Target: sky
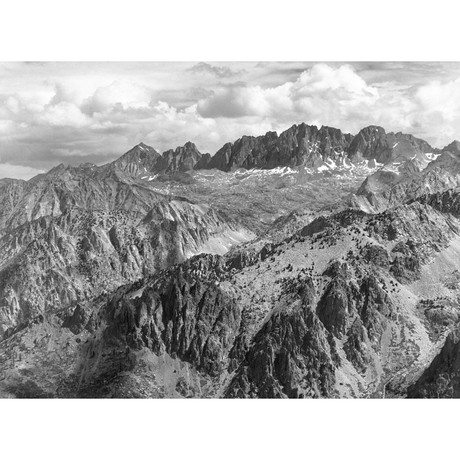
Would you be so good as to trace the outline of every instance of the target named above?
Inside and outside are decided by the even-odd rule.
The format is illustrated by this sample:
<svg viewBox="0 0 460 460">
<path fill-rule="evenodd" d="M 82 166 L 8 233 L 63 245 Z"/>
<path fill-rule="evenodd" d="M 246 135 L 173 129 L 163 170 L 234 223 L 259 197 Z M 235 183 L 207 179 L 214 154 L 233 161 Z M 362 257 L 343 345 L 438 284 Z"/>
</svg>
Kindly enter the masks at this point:
<svg viewBox="0 0 460 460">
<path fill-rule="evenodd" d="M 261 135 L 269 131 L 281 132 L 294 124 L 302 123 L 331 126 L 354 134 L 367 125 L 380 125 L 387 131 L 401 131 L 423 138 L 435 147 L 443 147 L 455 139 L 460 139 L 460 63 L 448 62 L 156 62 L 0 62 L 0 176 L 27 179 L 60 163 L 76 165 L 87 162 L 101 164 L 114 160 L 141 141 L 161 152 L 192 140 L 202 153 L 214 153 L 223 145 L 245 135 Z"/>
</svg>

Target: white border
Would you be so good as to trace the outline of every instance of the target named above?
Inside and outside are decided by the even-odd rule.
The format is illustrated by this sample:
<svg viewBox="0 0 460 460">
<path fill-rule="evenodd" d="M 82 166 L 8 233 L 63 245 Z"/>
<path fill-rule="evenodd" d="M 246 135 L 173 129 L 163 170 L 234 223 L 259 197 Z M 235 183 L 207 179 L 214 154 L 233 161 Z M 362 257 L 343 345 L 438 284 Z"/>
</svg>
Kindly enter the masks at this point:
<svg viewBox="0 0 460 460">
<path fill-rule="evenodd" d="M 435 2 L 406 0 L 386 0 L 382 2 L 359 0 L 331 0 L 327 2 L 299 0 L 234 0 L 230 2 L 218 2 L 214 0 L 172 0 L 168 1 L 134 0 L 127 2 L 112 0 L 81 0 L 77 2 L 64 2 L 60 0 L 18 0 L 2 5 L 2 25 L 0 29 L 0 60 L 77 60 L 179 61 L 224 60 L 343 61 L 376 60 L 460 60 L 460 51 L 458 45 L 458 17 L 453 1 L 439 0 Z"/>
<path fill-rule="evenodd" d="M 161 2 L 132 0 L 128 2 L 82 0 L 78 2 L 17 0 L 2 7 L 0 60 L 188 60 L 294 60 L 299 61 L 414 60 L 460 60 L 458 41 L 458 18 L 452 2 L 350 1 L 313 2 L 285 0 L 281 2 L 238 0 L 223 2 L 198 0 Z M 223 459 L 309 458 L 368 459 L 451 458 L 458 429 L 454 415 L 460 404 L 456 401 L 130 401 L 4 401 L 0 402 L 1 453 L 3 458 L 48 459 L 178 458 Z"/>
</svg>

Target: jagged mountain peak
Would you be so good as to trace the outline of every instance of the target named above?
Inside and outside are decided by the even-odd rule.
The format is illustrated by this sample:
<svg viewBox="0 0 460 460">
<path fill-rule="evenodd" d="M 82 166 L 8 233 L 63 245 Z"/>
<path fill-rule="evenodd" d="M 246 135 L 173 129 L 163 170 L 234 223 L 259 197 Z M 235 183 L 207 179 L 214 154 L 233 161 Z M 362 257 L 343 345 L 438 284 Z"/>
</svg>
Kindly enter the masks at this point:
<svg viewBox="0 0 460 460">
<path fill-rule="evenodd" d="M 243 136 L 233 143 L 226 143 L 209 161 L 206 168 L 215 168 L 225 171 L 229 171 L 240 168 L 250 169 L 254 168 L 265 169 L 288 166 L 293 167 L 304 165 L 311 166 L 320 164 L 328 158 L 342 153 L 348 146 L 352 138 L 351 134 L 344 134 L 339 130 L 335 128 L 311 126 L 304 123 L 300 123 L 291 126 L 279 135 L 274 131 L 269 131 L 265 135 L 256 137 L 252 136 Z"/>
<path fill-rule="evenodd" d="M 181 152 L 185 152 L 189 153 L 196 152 L 200 153 L 196 145 L 192 141 L 188 141 L 182 146 L 178 146 L 174 149 L 170 149 L 164 152 L 163 155 L 168 152 L 175 152 L 173 153 L 178 154 Z"/>
<path fill-rule="evenodd" d="M 161 155 L 152 147 L 142 142 L 135 146 L 115 161 L 111 163 L 112 166 L 134 176 L 154 170 L 156 165 L 161 159 Z"/>
<path fill-rule="evenodd" d="M 160 169 L 166 173 L 183 172 L 193 170 L 195 166 L 199 163 L 202 158 L 202 154 L 201 153 L 193 142 L 189 141 L 182 146 L 178 146 L 175 150 L 171 149 L 162 153 L 162 161 Z"/>
<path fill-rule="evenodd" d="M 187 141 L 184 145 L 183 148 L 191 149 L 195 149 L 198 150 L 195 144 L 191 141 Z"/>
<path fill-rule="evenodd" d="M 365 127 L 360 130 L 361 133 L 378 132 L 378 133 L 385 134 L 386 132 L 384 128 L 378 125 L 370 125 L 366 127 Z"/>
<path fill-rule="evenodd" d="M 358 161 L 362 159 L 375 159 L 379 162 L 384 163 L 391 157 L 391 149 L 392 147 L 388 141 L 385 130 L 378 126 L 371 125 L 360 130 L 358 134 L 352 140 L 348 149 L 348 154 L 351 159 Z"/>
<path fill-rule="evenodd" d="M 154 148 L 142 142 L 141 142 L 135 146 L 123 155 L 121 158 L 128 157 L 139 155 L 141 158 L 150 154 L 151 155 L 158 156 L 159 154 Z"/>
<path fill-rule="evenodd" d="M 398 158 L 409 159 L 421 153 L 431 153 L 436 150 L 425 141 L 409 134 L 405 134 L 401 132 L 395 133 L 391 132 L 387 133 L 384 128 L 375 125 L 371 125 L 360 130 L 358 134 L 353 139 L 347 151 L 350 160 L 355 161 L 360 161 L 361 159 L 374 160 L 379 163 L 386 164 Z"/>
</svg>

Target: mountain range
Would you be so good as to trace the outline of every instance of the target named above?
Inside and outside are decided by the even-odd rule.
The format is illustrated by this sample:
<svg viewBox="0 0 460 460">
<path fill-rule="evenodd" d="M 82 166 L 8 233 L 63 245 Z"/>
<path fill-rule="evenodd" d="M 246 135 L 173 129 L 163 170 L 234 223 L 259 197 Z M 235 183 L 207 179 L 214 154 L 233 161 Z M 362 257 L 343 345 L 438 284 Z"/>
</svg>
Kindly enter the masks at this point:
<svg viewBox="0 0 460 460">
<path fill-rule="evenodd" d="M 354 136 L 335 128 L 310 126 L 301 123 L 279 134 L 271 131 L 260 137 L 246 136 L 225 145 L 213 155 L 200 152 L 192 142 L 161 153 L 141 142 L 115 161 L 102 165 L 58 166 L 27 181 L 0 179 L 0 395 L 4 397 L 221 397 L 229 398 L 394 397 L 457 397 L 460 393 L 459 339 L 457 330 L 460 320 L 460 144 L 457 140 L 440 150 L 409 134 L 387 132 L 379 126 L 368 126 Z"/>
</svg>

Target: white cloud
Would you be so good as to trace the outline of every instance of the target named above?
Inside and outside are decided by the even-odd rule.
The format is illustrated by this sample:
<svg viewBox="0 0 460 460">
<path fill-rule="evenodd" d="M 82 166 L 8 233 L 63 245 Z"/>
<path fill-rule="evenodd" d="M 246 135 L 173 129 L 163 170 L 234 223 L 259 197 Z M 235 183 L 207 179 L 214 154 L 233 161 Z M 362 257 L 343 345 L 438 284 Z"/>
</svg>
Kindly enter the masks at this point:
<svg viewBox="0 0 460 460">
<path fill-rule="evenodd" d="M 267 116 L 272 108 L 267 95 L 268 90 L 264 90 L 258 86 L 251 87 L 239 86 L 233 86 L 220 89 L 208 98 L 199 101 L 198 106 L 198 113 L 204 117 L 209 118 L 223 117 L 234 118 L 246 116 Z"/>
<path fill-rule="evenodd" d="M 39 123 L 57 127 L 68 126 L 78 127 L 80 128 L 91 125 L 88 117 L 82 113 L 79 107 L 71 103 L 62 101 L 55 105 L 47 105 L 43 111 L 43 112 L 38 115 L 37 119 Z"/>
<path fill-rule="evenodd" d="M 205 117 L 222 117 L 233 118 L 245 116 L 271 117 L 278 123 L 309 121 L 316 119 L 325 119 L 325 124 L 347 118 L 350 111 L 356 112 L 375 103 L 379 96 L 378 89 L 369 85 L 349 66 L 345 65 L 335 68 L 325 64 L 317 64 L 310 69 L 301 73 L 294 82 L 288 82 L 278 86 L 265 88 L 258 86 L 231 86 L 222 88 L 209 97 L 198 101 L 198 112 Z"/>
<path fill-rule="evenodd" d="M 436 81 L 420 87 L 415 94 L 415 98 L 426 113 L 440 112 L 445 120 L 453 120 L 458 118 L 460 106 L 460 77 L 458 79 L 444 83 Z"/>
<path fill-rule="evenodd" d="M 131 108 L 147 107 L 151 101 L 152 91 L 142 86 L 129 81 L 115 81 L 111 84 L 97 89 L 92 96 L 85 100 L 82 107 L 85 112 L 91 115 L 97 112 L 104 112 L 119 104 L 126 108 L 133 107 Z"/>
</svg>

